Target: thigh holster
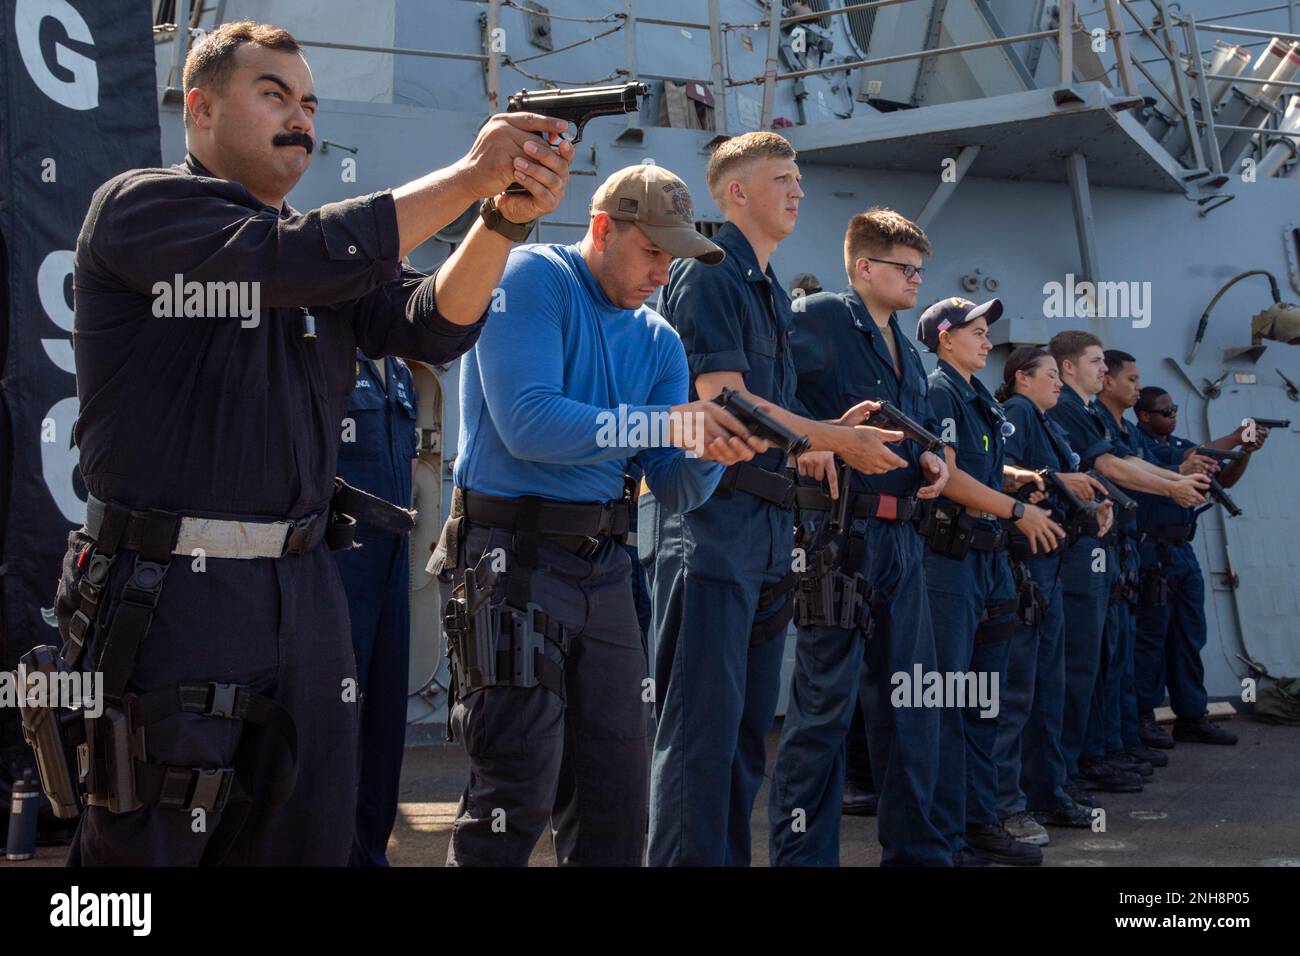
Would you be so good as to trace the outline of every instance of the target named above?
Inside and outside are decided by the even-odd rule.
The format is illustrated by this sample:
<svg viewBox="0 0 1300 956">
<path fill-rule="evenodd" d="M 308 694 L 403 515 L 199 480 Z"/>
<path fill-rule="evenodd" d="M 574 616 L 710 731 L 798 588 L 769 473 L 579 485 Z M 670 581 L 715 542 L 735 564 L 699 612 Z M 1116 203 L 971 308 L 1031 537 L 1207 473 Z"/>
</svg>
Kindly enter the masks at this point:
<svg viewBox="0 0 1300 956">
<path fill-rule="evenodd" d="M 1169 544 L 1162 540 L 1158 540 L 1157 549 L 1157 563 L 1141 572 L 1139 580 L 1139 606 L 1146 608 L 1163 608 L 1169 606 L 1170 596 L 1170 585 L 1166 569 L 1169 561 Z"/>
<path fill-rule="evenodd" d="M 785 632 L 795 614 L 795 605 L 793 597 L 774 613 L 752 625 L 749 643 L 751 647 L 761 646 Z M 758 598 L 757 611 L 766 610 L 789 593 L 797 589 L 797 575 L 793 571 L 788 573 L 779 580 L 761 589 Z"/>
<path fill-rule="evenodd" d="M 1019 623 L 1029 627 L 1035 627 L 1043 623 L 1045 619 L 1047 606 L 1047 597 L 1030 572 L 1028 564 L 1023 561 L 1012 559 L 1011 568 L 1017 591 L 1017 613 Z"/>
<path fill-rule="evenodd" d="M 568 650 L 566 628 L 534 603 L 529 602 L 523 610 L 510 606 L 499 596 L 495 604 L 492 599 L 502 580 L 488 565 L 490 558 L 484 555 L 475 569 L 465 571 L 446 607 L 444 625 L 453 683 L 453 700 L 458 700 L 485 687 L 500 686 L 530 688 L 540 685 L 564 699 L 564 660 Z"/>
<path fill-rule="evenodd" d="M 29 699 L 24 687 L 22 714 L 24 735 L 36 751 L 43 785 L 58 817 L 76 817 L 84 803 L 124 814 L 148 805 L 166 809 L 220 811 L 231 794 L 235 771 L 233 767 L 186 767 L 149 762 L 144 734 L 148 726 L 175 714 L 184 713 L 265 725 L 280 737 L 289 754 L 288 768 L 250 796 L 280 803 L 293 791 L 297 770 L 296 726 L 286 710 L 247 686 L 223 683 L 180 684 L 139 696 L 128 689 L 138 653 L 150 630 L 182 522 L 180 515 L 157 511 L 135 511 L 111 502 L 99 504 L 85 531 L 75 532 L 56 599 L 56 615 L 64 646 L 59 651 L 44 645 L 24 655 L 22 673 L 44 672 L 46 685 L 69 678 L 81 661 L 94 628 L 106 625 L 93 666 L 102 678 L 102 698 L 97 707 L 63 701 Z M 135 551 L 129 576 L 115 598 L 110 616 L 104 601 L 109 575 L 119 554 Z"/>
<path fill-rule="evenodd" d="M 977 626 L 975 637 L 977 643 L 1002 641 L 1009 640 L 1014 634 L 1016 628 L 1020 622 L 1017 614 L 1020 604 L 1018 598 L 1009 601 L 986 607 Z"/>
</svg>

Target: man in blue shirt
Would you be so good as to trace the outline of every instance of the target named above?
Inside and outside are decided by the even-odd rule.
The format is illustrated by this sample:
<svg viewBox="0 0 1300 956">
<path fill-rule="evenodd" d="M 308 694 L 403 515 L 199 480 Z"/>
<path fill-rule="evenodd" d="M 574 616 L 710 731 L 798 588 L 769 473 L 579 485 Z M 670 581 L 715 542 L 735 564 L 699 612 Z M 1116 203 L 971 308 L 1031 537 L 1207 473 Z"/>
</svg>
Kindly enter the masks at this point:
<svg viewBox="0 0 1300 956">
<path fill-rule="evenodd" d="M 798 490 L 801 558 L 809 571 L 797 599 L 799 631 L 795 669 L 769 796 L 770 857 L 774 865 L 838 865 L 841 806 L 846 774 L 846 738 L 857 710 L 861 713 L 880 794 L 879 835 L 883 865 L 948 865 L 952 854 L 930 817 L 932 794 L 938 770 L 939 724 L 935 709 L 891 707 L 892 674 L 935 670 L 934 642 L 924 581 L 922 541 L 911 519 L 919 499 L 934 498 L 947 482 L 947 466 L 942 458 L 910 442 L 894 446 L 908 466 L 874 477 L 851 472 L 849 485 L 837 491 L 847 496 L 845 533 L 834 566 L 812 571 L 823 543 L 817 533 L 840 505 L 808 479 Z M 928 401 L 925 369 L 916 350 L 898 326 L 896 311 L 914 308 L 920 286 L 922 257 L 931 249 L 921 228 L 891 209 L 873 208 L 850 219 L 843 244 L 850 290 L 794 299 L 795 324 L 791 342 L 798 379 L 797 400 L 810 415 L 827 419 L 862 400 L 887 400 L 932 430 L 939 430 Z M 816 606 L 824 576 L 835 576 L 828 606 Z M 844 602 L 851 604 L 851 626 L 840 626 Z"/>
<path fill-rule="evenodd" d="M 1086 789 L 1134 792 L 1142 790 L 1140 775 L 1107 762 L 1103 755 L 1085 756 L 1086 734 L 1100 667 L 1106 608 L 1109 601 L 1110 572 L 1105 548 L 1096 536 L 1082 535 L 1065 553 L 1062 569 L 1065 617 L 1066 697 L 1061 743 L 1071 781 L 1065 789 L 1076 802 L 1086 806 L 1096 806 Z M 1064 429 L 1084 472 L 1094 468 L 1112 481 L 1132 490 L 1142 490 L 1194 504 L 1203 501 L 1198 487 L 1205 487 L 1206 479 L 1170 478 L 1168 473 L 1114 445 L 1093 399 L 1101 390 L 1106 367 L 1101 340 L 1090 332 L 1069 329 L 1054 336 L 1048 346 L 1058 363 L 1062 387 L 1060 398 L 1047 416 Z"/>
<path fill-rule="evenodd" d="M 1168 749 L 1178 742 L 1234 745 L 1237 737 L 1208 720 L 1202 651 L 1207 639 L 1202 572 L 1192 544 L 1199 509 L 1180 507 L 1177 503 L 1141 494 L 1138 516 L 1141 533 L 1142 594 L 1138 614 L 1134 669 L 1142 738 L 1148 745 Z M 1253 453 L 1269 434 L 1267 428 L 1255 424 L 1251 435 L 1245 425 L 1204 445 L 1227 451 L 1239 445 L 1249 454 L 1220 471 L 1213 459 L 1193 453 L 1198 444 L 1174 435 L 1178 409 L 1166 390 L 1153 386 L 1142 388 L 1135 408 L 1138 420 L 1138 436 L 1152 462 L 1179 473 L 1215 474 L 1226 489 L 1238 482 Z M 1163 699 L 1167 690 L 1176 718 L 1172 738 L 1155 722 L 1153 710 Z"/>
<path fill-rule="evenodd" d="M 783 476 L 784 455 L 777 449 L 729 470 L 708 502 L 691 514 L 667 514 L 670 502 L 663 502 L 653 534 L 657 555 L 653 578 L 658 728 L 654 746 L 648 859 L 651 865 L 747 865 L 750 858 L 750 814 L 765 768 L 765 734 L 773 726 L 785 633 L 791 616 L 794 483 Z M 705 173 L 709 188 L 728 220 L 715 237 L 728 259 L 716 270 L 688 260 L 674 265 L 663 299 L 665 316 L 682 336 L 695 394 L 707 400 L 729 387 L 757 401 L 771 401 L 771 416 L 811 440 L 813 450 L 837 451 L 850 465 L 870 474 L 905 466 L 879 439 L 901 439 L 901 433 L 843 425 L 860 420 L 868 409 L 855 409 L 839 423 L 813 422 L 787 410 L 795 401 L 795 375 L 788 342 L 793 320 L 790 301 L 768 262 L 780 242 L 794 230 L 801 191 L 794 149 L 778 134 L 756 131 L 725 141 L 714 150 Z"/>
<path fill-rule="evenodd" d="M 359 778 L 356 827 L 351 858 L 352 865 L 387 866 L 386 849 L 396 815 L 406 724 L 410 638 L 409 535 L 358 527 L 355 538 L 359 547 L 334 553 L 348 602 L 356 666 L 360 715 Z M 416 398 L 410 370 L 402 360 L 391 356 L 373 362 L 359 348 L 356 353 L 356 379 L 343 421 L 339 454 L 339 475 L 351 485 L 405 509 L 412 507 L 412 461 L 416 454 Z"/>
<path fill-rule="evenodd" d="M 628 526 L 627 463 L 635 456 L 649 486 L 667 509 L 691 510 L 713 492 L 722 468 L 769 448 L 713 402 L 687 402 L 688 368 L 678 335 L 643 302 L 664 282 L 674 255 L 718 263 L 724 252 L 694 231 L 690 195 L 681 179 L 656 166 L 633 166 L 611 175 L 592 199 L 590 228 L 579 246 L 535 245 L 516 249 L 507 263 L 489 332 L 465 359 L 461 377 L 462 418 L 452 511 L 429 568 L 454 588 L 446 622 L 455 701 L 448 724 L 470 756 L 470 779 L 459 804 L 447 858 L 448 865 L 523 865 L 550 820 L 560 864 L 637 866 L 642 862 L 647 794 L 645 662 L 630 583 L 628 554 L 621 545 Z"/>
</svg>

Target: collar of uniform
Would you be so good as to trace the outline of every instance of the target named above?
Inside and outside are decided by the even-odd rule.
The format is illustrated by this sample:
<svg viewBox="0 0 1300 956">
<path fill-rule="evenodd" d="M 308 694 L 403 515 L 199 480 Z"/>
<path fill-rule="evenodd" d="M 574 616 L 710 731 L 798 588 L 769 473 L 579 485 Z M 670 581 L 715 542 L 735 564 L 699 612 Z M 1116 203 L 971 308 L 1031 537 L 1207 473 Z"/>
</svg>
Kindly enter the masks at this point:
<svg viewBox="0 0 1300 956">
<path fill-rule="evenodd" d="M 741 230 L 728 220 L 719 230 L 712 241 L 723 247 L 729 257 L 733 258 L 743 278 L 751 282 L 760 282 L 770 278 L 775 281 L 770 262 L 766 271 L 760 269 L 757 258 L 752 246 Z"/>
<path fill-rule="evenodd" d="M 1098 399 L 1095 402 L 1095 406 L 1098 412 L 1107 422 L 1111 423 L 1120 434 L 1127 434 L 1128 430 L 1128 424 L 1121 414 L 1118 418 L 1105 404 Z"/>
<path fill-rule="evenodd" d="M 1061 393 L 1057 402 L 1063 401 L 1072 402 L 1077 404 L 1083 406 L 1085 410 L 1090 410 L 1090 401 L 1086 399 L 1069 383 L 1063 382 Z"/>
<path fill-rule="evenodd" d="M 217 176 L 213 173 L 188 150 L 181 164 L 190 175 L 220 180 Z M 262 207 L 276 211 L 280 218 L 286 218 L 295 212 L 285 200 L 279 210 L 259 200 L 241 184 L 230 180 L 221 180 L 225 182 L 231 182 L 243 189 L 253 201 Z"/>
<path fill-rule="evenodd" d="M 944 360 L 940 359 L 936 367 L 951 383 L 957 390 L 963 400 L 967 401 L 978 398 L 979 394 L 973 383 L 977 381 L 974 377 L 968 382 L 957 370 Z"/>
<path fill-rule="evenodd" d="M 1167 436 L 1161 437 L 1152 432 L 1139 423 L 1136 427 L 1141 434 L 1154 441 L 1164 444 L 1168 444 L 1171 436 Z"/>
<path fill-rule="evenodd" d="M 843 293 L 844 300 L 848 303 L 855 326 L 861 331 L 871 334 L 878 334 L 880 330 L 865 304 L 856 290 L 851 288 Z M 901 331 L 897 324 L 896 313 L 891 313 L 887 322 L 895 334 L 896 341 L 901 338 Z"/>
<path fill-rule="evenodd" d="M 1026 395 L 1019 393 L 1014 393 L 1008 397 L 1006 401 L 1001 403 L 1005 407 L 1014 402 L 1019 402 L 1025 404 L 1027 408 L 1033 412 L 1039 420 L 1045 423 L 1049 420 L 1045 412 L 1041 409 L 1030 399 Z"/>
</svg>

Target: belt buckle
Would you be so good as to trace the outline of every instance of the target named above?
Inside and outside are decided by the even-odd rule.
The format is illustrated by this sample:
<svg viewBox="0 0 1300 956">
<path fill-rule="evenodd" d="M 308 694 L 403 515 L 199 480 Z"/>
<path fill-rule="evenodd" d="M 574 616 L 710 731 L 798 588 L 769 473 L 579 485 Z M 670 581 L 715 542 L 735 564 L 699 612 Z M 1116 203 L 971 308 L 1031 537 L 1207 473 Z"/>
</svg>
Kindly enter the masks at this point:
<svg viewBox="0 0 1300 956">
<path fill-rule="evenodd" d="M 282 551 L 281 556 L 303 554 L 303 548 L 308 538 L 311 527 L 320 516 L 319 514 L 312 514 L 290 521 L 286 532 L 286 536 Z"/>
</svg>

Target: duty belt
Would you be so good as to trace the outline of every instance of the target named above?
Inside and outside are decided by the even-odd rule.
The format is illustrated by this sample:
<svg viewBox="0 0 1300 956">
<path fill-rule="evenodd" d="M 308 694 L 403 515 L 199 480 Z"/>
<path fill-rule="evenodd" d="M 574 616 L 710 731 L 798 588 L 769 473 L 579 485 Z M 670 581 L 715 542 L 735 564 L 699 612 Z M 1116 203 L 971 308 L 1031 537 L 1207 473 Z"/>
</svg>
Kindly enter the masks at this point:
<svg viewBox="0 0 1300 956">
<path fill-rule="evenodd" d="M 516 530 L 521 515 L 527 510 L 530 531 L 584 557 L 593 553 L 604 538 L 625 539 L 628 533 L 630 508 L 627 499 L 600 503 L 575 503 L 545 500 L 530 496 L 518 498 L 498 498 L 459 488 L 453 490 L 452 518 L 463 516 L 471 523 L 487 527 Z"/>
<path fill-rule="evenodd" d="M 168 549 L 171 554 L 190 556 L 200 552 L 207 558 L 248 559 L 281 557 L 306 553 L 326 539 L 334 549 L 350 547 L 357 522 L 394 534 L 408 533 L 414 528 L 415 514 L 353 487 L 336 477 L 334 493 L 327 509 L 296 519 L 270 520 L 238 520 L 178 515 L 179 523 Z M 120 547 L 135 551 L 141 550 L 144 542 L 145 517 L 165 513 L 153 511 L 131 511 Z M 99 540 L 110 506 L 89 494 L 85 527 L 88 535 Z"/>
<path fill-rule="evenodd" d="M 737 491 L 745 492 L 777 506 L 788 509 L 794 507 L 796 483 L 781 474 L 764 469 L 747 462 L 743 462 L 727 467 L 718 485 L 715 493 L 722 497 L 731 497 Z"/>
<path fill-rule="evenodd" d="M 855 519 L 875 518 L 903 522 L 910 521 L 917 510 L 918 504 L 914 497 L 901 498 L 893 495 L 844 491 L 840 493 L 849 495 L 847 517 Z M 819 488 L 808 486 L 799 486 L 796 491 L 796 504 L 801 511 L 831 511 L 839 505 Z"/>
<path fill-rule="evenodd" d="M 927 507 L 918 509 L 916 522 L 918 532 L 930 541 L 930 547 L 938 553 L 958 557 L 963 557 L 967 550 L 988 551 L 1000 551 L 1008 546 L 1009 534 L 1006 528 L 993 529 L 978 526 L 975 519 L 962 508 L 930 501 Z"/>
<path fill-rule="evenodd" d="M 1196 528 L 1195 523 L 1185 525 L 1155 525 L 1144 529 L 1142 533 L 1144 538 L 1167 544 L 1180 544 L 1188 542 L 1194 539 Z"/>
</svg>

